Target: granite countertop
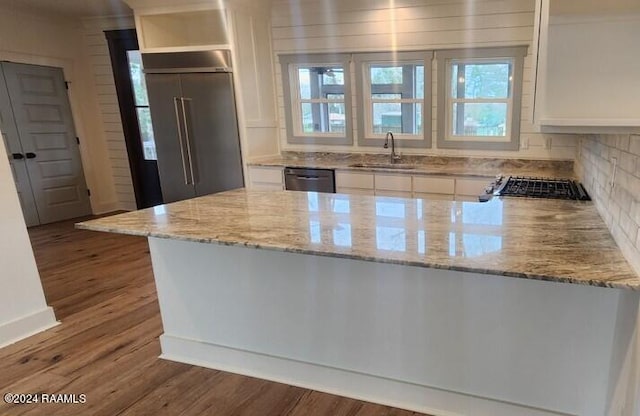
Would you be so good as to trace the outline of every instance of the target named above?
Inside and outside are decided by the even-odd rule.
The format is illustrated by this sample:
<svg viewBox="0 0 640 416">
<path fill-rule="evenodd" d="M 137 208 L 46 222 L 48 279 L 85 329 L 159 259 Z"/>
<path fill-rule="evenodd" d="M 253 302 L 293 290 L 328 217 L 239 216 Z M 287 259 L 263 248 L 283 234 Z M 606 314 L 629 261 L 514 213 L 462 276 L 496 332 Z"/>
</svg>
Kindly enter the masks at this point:
<svg viewBox="0 0 640 416">
<path fill-rule="evenodd" d="M 591 202 L 510 198 L 495 198 L 488 203 L 462 202 L 284 191 L 256 191 L 240 189 L 76 224 L 78 228 L 91 230 L 318 255 L 387 263 L 608 287 L 640 290 L 640 277 L 630 268 Z"/>
<path fill-rule="evenodd" d="M 408 169 L 387 168 L 380 166 L 375 167 L 358 165 L 382 165 L 389 164 L 389 154 L 326 153 L 316 152 L 284 152 L 282 155 L 258 158 L 249 161 L 248 165 L 253 166 L 302 167 L 307 168 L 346 169 L 358 171 L 375 171 L 412 173 L 443 176 L 464 176 L 489 178 L 501 174 L 505 175 L 563 178 L 574 178 L 573 161 L 560 161 L 484 158 L 448 157 L 409 155 L 403 155 L 400 164 L 412 168 Z"/>
</svg>

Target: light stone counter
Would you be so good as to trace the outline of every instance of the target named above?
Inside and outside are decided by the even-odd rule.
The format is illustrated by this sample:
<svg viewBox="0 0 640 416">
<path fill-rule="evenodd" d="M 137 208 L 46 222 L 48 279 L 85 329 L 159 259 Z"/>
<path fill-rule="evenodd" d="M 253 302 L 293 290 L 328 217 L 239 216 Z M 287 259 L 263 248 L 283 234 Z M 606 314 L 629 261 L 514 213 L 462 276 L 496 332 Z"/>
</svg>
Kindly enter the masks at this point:
<svg viewBox="0 0 640 416">
<path fill-rule="evenodd" d="M 284 191 L 246 191 L 241 189 L 78 224 L 79 228 L 147 236 L 162 319 L 161 358 L 261 378 L 434 415 L 463 416 L 570 416 L 635 415 L 639 368 L 638 309 L 640 290 L 640 280 L 629 267 L 591 203 L 526 199 L 495 199 L 487 204 Z"/>
<path fill-rule="evenodd" d="M 438 201 L 353 195 L 276 191 L 248 191 L 241 189 L 81 223 L 77 227 L 86 229 L 189 241 L 248 247 L 422 267 L 638 290 L 640 286 L 640 277 L 630 268 L 592 203 L 586 202 L 509 198 L 495 198 L 487 203 Z"/>
<path fill-rule="evenodd" d="M 567 178 L 574 178 L 573 161 L 560 161 L 513 159 L 450 157 L 404 155 L 399 163 L 410 168 L 404 169 L 377 167 L 363 167 L 358 165 L 374 164 L 383 165 L 389 163 L 389 154 L 326 153 L 318 152 L 284 152 L 283 155 L 277 156 L 257 158 L 247 162 L 251 166 L 297 167 L 308 168 L 335 169 L 345 169 L 359 171 L 379 171 L 412 174 L 447 176 L 493 177 L 499 174 L 515 176 L 525 176 Z"/>
</svg>

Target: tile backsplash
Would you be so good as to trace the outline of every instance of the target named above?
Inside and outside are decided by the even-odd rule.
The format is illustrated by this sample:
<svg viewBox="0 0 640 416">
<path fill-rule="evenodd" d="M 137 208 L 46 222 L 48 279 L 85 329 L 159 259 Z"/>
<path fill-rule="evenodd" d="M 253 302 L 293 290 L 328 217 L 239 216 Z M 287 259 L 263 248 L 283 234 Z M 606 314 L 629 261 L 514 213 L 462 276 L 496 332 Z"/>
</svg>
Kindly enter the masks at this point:
<svg viewBox="0 0 640 416">
<path fill-rule="evenodd" d="M 601 215 L 631 266 L 640 274 L 640 135 L 634 134 L 625 134 L 621 135 L 587 135 L 580 140 L 577 159 L 575 165 L 576 174 L 589 193 Z"/>
</svg>

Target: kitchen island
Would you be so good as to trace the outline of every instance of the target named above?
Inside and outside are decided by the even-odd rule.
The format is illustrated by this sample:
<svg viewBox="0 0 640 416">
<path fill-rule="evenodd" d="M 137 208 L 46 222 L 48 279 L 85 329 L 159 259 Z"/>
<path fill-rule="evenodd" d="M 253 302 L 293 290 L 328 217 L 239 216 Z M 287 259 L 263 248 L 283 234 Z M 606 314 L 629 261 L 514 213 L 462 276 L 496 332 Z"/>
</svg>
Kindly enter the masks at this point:
<svg viewBox="0 0 640 416">
<path fill-rule="evenodd" d="M 163 358 L 249 375 L 439 415 L 601 415 L 635 406 L 636 327 L 640 278 L 630 269 L 592 204 L 572 201 L 495 199 L 487 204 L 316 193 L 236 190 L 78 224 L 79 228 L 148 236 L 164 328 L 161 340 Z"/>
</svg>

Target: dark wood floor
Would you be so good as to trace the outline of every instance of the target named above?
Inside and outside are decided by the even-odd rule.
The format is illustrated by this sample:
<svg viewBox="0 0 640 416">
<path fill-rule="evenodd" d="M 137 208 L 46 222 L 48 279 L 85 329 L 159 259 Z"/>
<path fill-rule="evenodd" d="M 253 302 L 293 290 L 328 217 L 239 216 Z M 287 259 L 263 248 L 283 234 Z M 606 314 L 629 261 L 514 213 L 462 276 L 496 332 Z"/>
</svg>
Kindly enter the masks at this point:
<svg viewBox="0 0 640 416">
<path fill-rule="evenodd" d="M 31 416 L 76 415 L 195 415 L 236 415 L 275 416 L 342 415 L 409 416 L 415 413 L 267 381 L 158 359 L 160 351 L 158 337 L 162 331 L 159 311 L 146 240 L 142 238 L 75 230 L 71 221 L 33 228 L 29 231 L 48 304 L 52 306 L 61 325 L 0 350 L 0 393 L 13 393 L 86 394 L 86 404 L 42 404 L 8 405 L 0 401 L 0 416 L 27 415 Z"/>
</svg>

